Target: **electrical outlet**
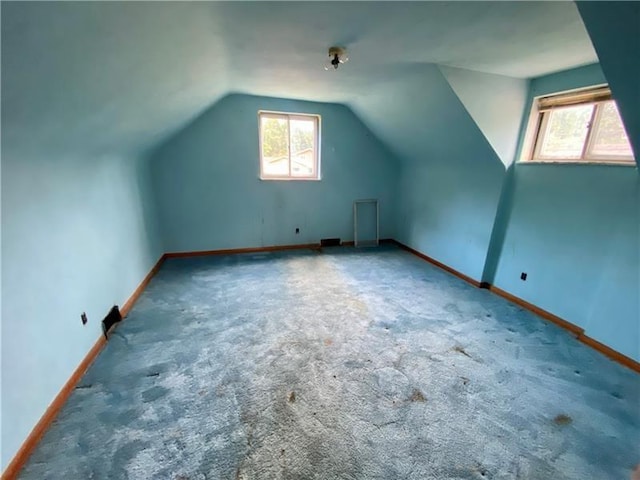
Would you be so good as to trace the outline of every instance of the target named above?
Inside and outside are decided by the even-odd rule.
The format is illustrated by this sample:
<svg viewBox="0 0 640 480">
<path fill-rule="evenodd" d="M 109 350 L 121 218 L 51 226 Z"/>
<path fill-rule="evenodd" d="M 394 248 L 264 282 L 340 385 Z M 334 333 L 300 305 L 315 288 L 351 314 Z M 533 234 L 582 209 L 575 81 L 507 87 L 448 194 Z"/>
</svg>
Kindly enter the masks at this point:
<svg viewBox="0 0 640 480">
<path fill-rule="evenodd" d="M 527 273 L 526 272 L 522 272 L 520 278 L 521 280 L 526 281 L 527 277 Z"/>
<path fill-rule="evenodd" d="M 295 229 L 295 234 L 299 234 L 300 233 L 300 229 L 298 228 Z"/>
<path fill-rule="evenodd" d="M 81 320 L 83 325 L 86 325 L 88 321 L 87 315 L 84 311 L 81 315 Z"/>
</svg>

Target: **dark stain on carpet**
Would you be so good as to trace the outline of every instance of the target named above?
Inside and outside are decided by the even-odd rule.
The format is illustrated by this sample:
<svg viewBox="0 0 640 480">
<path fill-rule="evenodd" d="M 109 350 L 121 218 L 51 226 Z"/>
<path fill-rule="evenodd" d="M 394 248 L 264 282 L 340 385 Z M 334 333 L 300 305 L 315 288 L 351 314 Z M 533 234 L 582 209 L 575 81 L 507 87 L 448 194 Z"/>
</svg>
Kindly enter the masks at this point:
<svg viewBox="0 0 640 480">
<path fill-rule="evenodd" d="M 563 425 L 568 425 L 572 423 L 572 421 L 573 421 L 571 417 L 565 414 L 558 414 L 553 420 L 555 424 L 565 426 Z"/>
<path fill-rule="evenodd" d="M 466 351 L 462 346 L 455 346 L 454 345 L 453 350 L 466 356 L 469 358 L 472 358 Z"/>
<path fill-rule="evenodd" d="M 414 389 L 409 399 L 412 402 L 424 402 L 427 400 L 426 399 L 421 391 L 417 389 Z"/>
</svg>

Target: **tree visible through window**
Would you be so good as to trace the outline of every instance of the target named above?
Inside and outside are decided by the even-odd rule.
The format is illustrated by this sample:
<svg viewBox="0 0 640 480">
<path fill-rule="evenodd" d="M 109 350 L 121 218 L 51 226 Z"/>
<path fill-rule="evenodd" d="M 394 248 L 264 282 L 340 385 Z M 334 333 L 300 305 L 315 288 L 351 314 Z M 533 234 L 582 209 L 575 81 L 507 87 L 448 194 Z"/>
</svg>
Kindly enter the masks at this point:
<svg viewBox="0 0 640 480">
<path fill-rule="evenodd" d="M 319 117 L 315 115 L 307 115 L 266 112 L 259 112 L 260 134 L 260 151 L 261 179 L 319 179 L 318 143 Z"/>
<path fill-rule="evenodd" d="M 537 110 L 537 116 L 529 128 L 534 128 L 536 133 L 529 148 L 529 153 L 523 160 L 544 161 L 605 162 L 634 164 L 633 152 L 615 101 L 611 97 L 611 93 L 608 87 L 598 87 L 596 88 L 538 98 L 533 105 Z"/>
</svg>

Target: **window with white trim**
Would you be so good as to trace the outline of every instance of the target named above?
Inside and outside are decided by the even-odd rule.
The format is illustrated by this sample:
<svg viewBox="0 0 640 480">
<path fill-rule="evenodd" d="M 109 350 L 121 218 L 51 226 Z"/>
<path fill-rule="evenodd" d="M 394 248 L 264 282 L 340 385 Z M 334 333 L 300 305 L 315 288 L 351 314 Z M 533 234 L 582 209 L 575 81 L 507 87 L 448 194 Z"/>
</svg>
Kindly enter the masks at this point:
<svg viewBox="0 0 640 480">
<path fill-rule="evenodd" d="M 610 90 L 606 85 L 582 90 L 535 98 L 525 140 L 525 147 L 520 161 L 549 162 L 612 163 L 635 165 L 633 152 L 616 104 L 612 98 Z"/>
<path fill-rule="evenodd" d="M 260 178 L 264 180 L 320 180 L 319 139 L 320 116 L 315 115 L 260 111 L 259 116 Z"/>
</svg>

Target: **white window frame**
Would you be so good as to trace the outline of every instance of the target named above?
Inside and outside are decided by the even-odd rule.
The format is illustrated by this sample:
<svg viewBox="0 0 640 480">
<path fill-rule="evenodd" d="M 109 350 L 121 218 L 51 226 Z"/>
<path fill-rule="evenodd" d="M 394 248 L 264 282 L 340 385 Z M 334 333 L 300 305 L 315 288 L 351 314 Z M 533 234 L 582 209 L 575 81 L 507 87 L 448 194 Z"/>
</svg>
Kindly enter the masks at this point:
<svg viewBox="0 0 640 480">
<path fill-rule="evenodd" d="M 265 180 L 304 181 L 317 181 L 321 180 L 320 167 L 320 137 L 321 117 L 317 114 L 312 114 L 285 112 L 262 110 L 258 110 L 259 151 L 260 179 Z M 262 146 L 263 142 L 262 123 L 261 118 L 270 118 L 287 119 L 287 130 L 289 138 L 289 144 L 288 161 L 289 171 L 288 175 L 266 175 L 263 168 L 263 150 Z M 291 162 L 290 121 L 295 119 L 306 120 L 310 119 L 314 121 L 314 152 L 313 171 L 312 175 L 307 176 L 291 175 Z"/>
<path fill-rule="evenodd" d="M 593 143 L 599 127 L 599 122 L 603 105 L 608 102 L 615 101 L 612 97 L 607 85 L 599 85 L 582 89 L 535 97 L 532 104 L 520 159 L 520 163 L 567 163 L 590 164 L 611 164 L 631 166 L 636 167 L 634 156 L 604 155 L 592 155 Z M 569 158 L 545 157 L 540 154 L 540 150 L 543 144 L 547 126 L 552 109 L 567 108 L 581 104 L 594 106 L 588 128 L 580 158 Z M 575 103 L 568 102 L 562 105 L 541 108 L 540 103 L 553 104 L 554 97 L 575 98 Z M 579 101 L 580 97 L 588 97 L 593 94 L 593 99 Z"/>
</svg>

